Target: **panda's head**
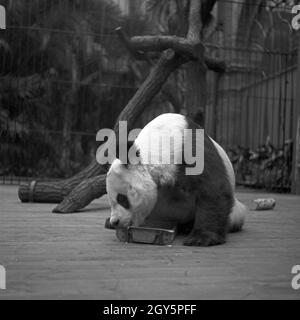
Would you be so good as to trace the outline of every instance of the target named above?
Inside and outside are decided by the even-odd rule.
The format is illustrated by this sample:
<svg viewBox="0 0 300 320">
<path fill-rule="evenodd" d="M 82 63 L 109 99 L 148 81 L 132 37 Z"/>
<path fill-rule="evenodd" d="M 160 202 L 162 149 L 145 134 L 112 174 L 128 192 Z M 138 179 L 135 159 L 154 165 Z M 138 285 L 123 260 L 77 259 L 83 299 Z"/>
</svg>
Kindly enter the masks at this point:
<svg viewBox="0 0 300 320">
<path fill-rule="evenodd" d="M 112 164 L 106 178 L 106 184 L 107 192 L 111 208 L 111 213 L 110 224 L 114 227 L 140 226 L 144 225 L 145 220 L 153 208 L 157 200 L 157 186 L 144 166 L 137 165 L 131 166 L 122 164 L 120 160 L 116 159 Z"/>
<path fill-rule="evenodd" d="M 160 161 L 161 151 L 165 150 L 160 145 L 159 140 L 155 140 L 154 137 L 173 137 L 175 142 L 170 155 L 174 158 L 174 162 L 181 158 L 183 130 L 188 126 L 184 116 L 170 113 L 161 115 L 152 120 L 141 130 L 133 144 L 127 144 L 127 150 L 132 145 L 139 155 L 139 164 L 132 164 L 124 165 L 118 158 L 114 160 L 107 175 L 106 186 L 111 208 L 111 215 L 110 222 L 113 227 L 125 227 L 130 225 L 137 226 L 142 226 L 156 204 L 158 196 L 158 188 L 164 185 L 174 185 L 178 167 L 174 164 L 162 164 Z M 151 164 L 148 162 L 150 154 Z"/>
</svg>

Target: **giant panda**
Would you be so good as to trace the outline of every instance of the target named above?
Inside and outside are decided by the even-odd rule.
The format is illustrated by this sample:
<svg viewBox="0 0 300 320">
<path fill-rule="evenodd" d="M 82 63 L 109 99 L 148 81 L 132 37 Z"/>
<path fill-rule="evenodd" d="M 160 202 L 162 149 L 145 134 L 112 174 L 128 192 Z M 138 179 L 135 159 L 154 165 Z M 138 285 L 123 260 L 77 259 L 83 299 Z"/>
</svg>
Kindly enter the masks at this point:
<svg viewBox="0 0 300 320">
<path fill-rule="evenodd" d="M 182 151 L 178 144 L 183 142 L 184 129 L 189 129 L 193 132 L 200 127 L 190 119 L 184 115 L 172 113 L 167 113 L 158 116 L 142 129 L 133 143 L 140 161 L 136 164 L 123 163 L 117 157 L 112 163 L 106 176 L 106 187 L 111 210 L 110 223 L 112 227 L 142 226 L 166 228 L 177 226 L 179 230 L 186 233 L 183 244 L 189 246 L 209 246 L 223 244 L 226 240 L 227 233 L 241 230 L 247 210 L 245 206 L 235 198 L 234 192 L 235 186 L 235 178 L 233 168 L 229 159 L 224 150 L 214 140 L 204 133 L 204 168 L 202 173 L 197 175 L 187 175 L 185 170 L 189 165 L 184 162 L 178 165 L 175 161 L 169 164 L 150 163 L 145 160 L 147 155 L 157 149 L 149 150 L 148 139 L 155 134 L 163 135 L 168 133 L 175 137 L 181 137 L 182 139 L 174 139 L 173 152 L 173 161 Z M 196 144 L 196 138 L 191 142 Z"/>
</svg>

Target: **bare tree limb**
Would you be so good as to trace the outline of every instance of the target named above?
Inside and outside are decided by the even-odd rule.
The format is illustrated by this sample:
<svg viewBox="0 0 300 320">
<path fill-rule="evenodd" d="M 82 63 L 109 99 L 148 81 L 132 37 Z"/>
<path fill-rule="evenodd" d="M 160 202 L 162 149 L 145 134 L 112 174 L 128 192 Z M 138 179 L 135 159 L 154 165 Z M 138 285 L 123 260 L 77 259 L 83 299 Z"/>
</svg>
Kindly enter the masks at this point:
<svg viewBox="0 0 300 320">
<path fill-rule="evenodd" d="M 127 40 L 126 46 L 130 47 L 132 52 L 139 52 L 138 58 L 141 60 L 145 60 L 145 55 L 142 54 L 142 52 L 155 52 L 164 50 L 167 48 L 171 48 L 179 54 L 184 54 L 188 56 L 191 60 L 198 60 L 203 53 L 204 49 L 202 44 L 198 44 L 196 51 L 195 44 L 193 46 L 187 39 L 179 37 L 173 36 L 137 36 Z M 216 72 L 224 72 L 226 68 L 226 64 L 224 60 L 209 57 L 204 54 L 203 60 L 207 67 L 209 69 Z M 147 61 L 149 58 L 147 55 Z"/>
<path fill-rule="evenodd" d="M 132 47 L 136 51 L 163 51 L 170 48 L 178 53 L 185 54 L 195 59 L 194 52 L 193 44 L 189 42 L 186 38 L 175 36 L 171 36 L 158 35 L 154 36 L 138 36 L 132 37 L 129 41 L 131 49 Z"/>
<path fill-rule="evenodd" d="M 208 69 L 214 71 L 218 73 L 224 73 L 227 67 L 225 61 L 223 59 L 219 59 L 207 57 L 205 57 L 205 62 L 207 66 Z"/>
<path fill-rule="evenodd" d="M 201 41 L 202 22 L 201 19 L 201 9 L 202 1 L 200 0 L 190 0 L 189 17 L 189 30 L 188 28 L 187 38 L 190 43 L 200 43 Z"/>
<path fill-rule="evenodd" d="M 118 36 L 120 40 L 124 45 L 129 52 L 135 59 L 140 60 L 145 60 L 147 59 L 144 53 L 141 52 L 135 49 L 132 44 L 131 41 L 124 32 L 121 27 L 119 27 L 115 29 L 115 31 Z"/>
<path fill-rule="evenodd" d="M 192 60 L 204 61 L 208 69 L 210 69 L 216 72 L 224 72 L 226 68 L 225 62 L 219 59 L 215 59 L 204 55 L 204 47 L 200 40 L 201 29 L 201 18 L 198 19 L 196 12 L 200 5 L 195 5 L 191 10 L 190 17 L 191 21 L 188 36 L 190 38 L 186 38 L 175 36 L 166 36 L 162 35 L 148 36 L 136 36 L 129 38 L 123 31 L 121 27 L 116 28 L 115 31 L 119 37 L 120 40 L 124 45 L 133 57 L 139 60 L 146 60 L 150 65 L 154 64 L 146 53 L 149 52 L 160 52 L 170 48 L 174 50 L 177 53 L 186 55 Z M 200 23 L 197 27 L 193 25 Z M 194 1 L 199 2 L 198 0 L 193 1 Z"/>
<path fill-rule="evenodd" d="M 132 120 L 136 118 L 147 106 L 150 102 L 154 95 L 158 93 L 169 76 L 173 71 L 183 64 L 188 61 L 187 57 L 181 55 L 177 55 L 172 49 L 166 49 L 162 54 L 158 62 L 151 71 L 149 75 L 133 97 L 128 103 L 118 118 L 116 124 L 123 119 L 127 119 L 129 128 L 133 125 Z M 118 132 L 118 128 L 115 127 L 115 132 Z"/>
<path fill-rule="evenodd" d="M 146 60 L 150 66 L 154 66 L 154 63 L 148 56 L 144 51 L 137 51 L 133 45 L 132 47 L 132 43 L 131 40 L 124 32 L 121 27 L 119 27 L 115 29 L 115 30 L 120 40 L 128 50 L 133 57 L 140 60 Z M 181 104 L 177 96 L 173 92 L 177 90 L 174 90 L 174 86 L 168 81 L 163 87 L 161 91 L 167 100 L 171 103 L 173 107 L 176 112 L 180 112 L 181 108 Z M 133 70 L 133 71 L 138 79 L 141 80 L 141 76 L 140 73 L 135 70 Z"/>
</svg>

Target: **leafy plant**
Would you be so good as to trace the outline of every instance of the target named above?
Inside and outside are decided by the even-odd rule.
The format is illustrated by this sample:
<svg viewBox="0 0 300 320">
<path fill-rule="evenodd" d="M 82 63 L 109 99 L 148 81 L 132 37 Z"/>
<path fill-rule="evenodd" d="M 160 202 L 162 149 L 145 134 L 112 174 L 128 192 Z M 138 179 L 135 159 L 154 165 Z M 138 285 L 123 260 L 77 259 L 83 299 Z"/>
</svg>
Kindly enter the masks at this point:
<svg viewBox="0 0 300 320">
<path fill-rule="evenodd" d="M 239 146 L 233 149 L 230 149 L 229 154 L 235 170 L 237 178 L 237 184 L 252 187 L 266 188 L 267 190 L 290 191 L 291 185 L 292 161 L 292 155 L 293 145 L 292 140 L 285 140 L 283 148 L 275 148 L 273 145 L 268 137 L 265 144 L 261 145 L 254 151 L 244 147 Z"/>
</svg>

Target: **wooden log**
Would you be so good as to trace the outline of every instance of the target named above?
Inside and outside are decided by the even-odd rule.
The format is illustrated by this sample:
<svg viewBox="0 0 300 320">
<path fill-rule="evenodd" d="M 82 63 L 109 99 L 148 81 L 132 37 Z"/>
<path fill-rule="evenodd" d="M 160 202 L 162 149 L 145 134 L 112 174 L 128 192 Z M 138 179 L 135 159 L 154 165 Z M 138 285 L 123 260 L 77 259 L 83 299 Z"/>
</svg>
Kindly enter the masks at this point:
<svg viewBox="0 0 300 320">
<path fill-rule="evenodd" d="M 100 197 L 106 193 L 106 174 L 92 177 L 83 181 L 70 192 L 67 197 L 65 197 L 63 201 L 57 206 L 53 209 L 53 213 L 69 213 L 77 211 L 83 208 L 89 204 L 93 200 Z"/>
<path fill-rule="evenodd" d="M 107 168 L 99 165 L 95 158 L 89 166 L 71 178 L 63 180 L 55 181 L 31 181 L 27 183 L 23 183 L 19 186 L 18 193 L 19 199 L 23 202 L 55 203 L 59 203 L 80 183 L 86 178 L 88 178 L 102 174 L 106 172 Z"/>
<path fill-rule="evenodd" d="M 202 62 L 204 62 L 203 51 L 201 44 L 201 33 L 202 29 L 201 12 L 201 1 L 195 0 L 191 0 L 190 4 L 189 21 L 189 27 L 187 35 L 187 39 L 189 42 L 194 44 L 194 49 L 195 55 L 198 59 L 194 61 L 192 59 L 186 66 L 186 79 L 187 83 L 186 88 L 186 93 L 185 106 L 188 116 L 192 118 L 194 121 L 202 126 L 204 125 L 204 116 L 206 104 L 206 65 Z"/>
<path fill-rule="evenodd" d="M 60 182 L 51 182 L 50 187 L 49 186 L 49 182 L 43 181 L 34 181 L 34 180 L 28 183 L 23 183 L 19 186 L 18 193 L 19 197 L 22 202 L 40 202 L 57 203 L 63 200 L 63 197 L 67 194 L 65 190 L 61 186 Z"/>
<path fill-rule="evenodd" d="M 118 132 L 118 122 L 122 120 L 127 120 L 128 128 L 132 127 L 136 118 L 144 111 L 151 101 L 155 95 L 159 92 L 171 73 L 180 66 L 189 60 L 187 56 L 178 55 L 171 49 L 166 49 L 162 54 L 157 64 L 153 68 L 147 78 L 129 102 L 120 115 L 116 123 L 115 132 Z"/>
</svg>

